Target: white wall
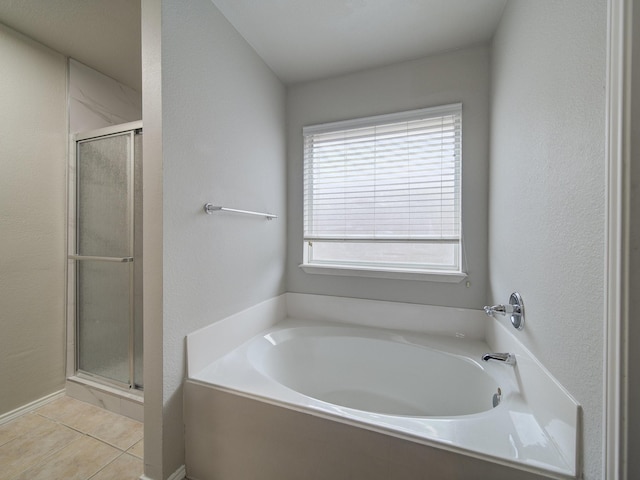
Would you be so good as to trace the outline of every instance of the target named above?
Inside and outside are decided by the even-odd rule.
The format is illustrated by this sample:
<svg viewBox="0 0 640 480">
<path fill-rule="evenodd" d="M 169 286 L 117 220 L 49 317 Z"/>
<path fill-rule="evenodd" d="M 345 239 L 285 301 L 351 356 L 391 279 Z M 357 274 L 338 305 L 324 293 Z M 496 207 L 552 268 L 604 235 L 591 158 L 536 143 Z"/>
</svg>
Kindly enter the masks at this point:
<svg viewBox="0 0 640 480">
<path fill-rule="evenodd" d="M 527 323 L 518 336 L 582 405 L 584 410 L 584 451 L 586 479 L 601 478 L 602 437 L 604 270 L 604 195 L 605 69 L 607 10 L 605 0 L 572 0 L 536 2 L 528 0 L 513 0 L 508 3 L 494 41 L 492 56 L 492 97 L 490 201 L 490 292 L 493 302 L 506 302 L 511 291 L 520 291 L 525 302 Z"/>
<path fill-rule="evenodd" d="M 66 84 L 66 62 L 63 56 L 5 27 L 0 24 L 0 112 L 0 244 L 0 415 L 64 388 L 65 309 L 65 228 L 67 143 Z"/>
<path fill-rule="evenodd" d="M 487 247 L 489 109 L 489 48 L 481 46 L 352 74 L 290 87 L 287 92 L 288 152 L 288 207 L 289 217 L 288 232 L 287 291 L 460 307 L 479 308 L 486 303 Z M 446 104 L 461 101 L 463 105 L 463 226 L 469 286 L 464 282 L 456 284 L 306 274 L 298 266 L 302 261 L 303 184 L 302 177 L 303 166 L 302 126 Z"/>
<path fill-rule="evenodd" d="M 628 390 L 629 388 L 627 421 L 628 429 L 628 479 L 640 478 L 640 457 L 636 454 L 640 449 L 640 370 L 640 325 L 638 321 L 640 308 L 640 297 L 637 293 L 640 289 L 640 168 L 638 161 L 640 154 L 640 8 L 633 8 L 633 31 L 631 69 L 631 102 L 630 109 L 631 127 L 630 136 L 631 140 L 630 153 L 632 159 L 630 167 L 630 204 L 629 217 L 630 228 L 629 257 L 629 296 L 628 300 L 629 314 L 628 361 L 629 369 Z"/>
<path fill-rule="evenodd" d="M 145 353 L 145 384 L 162 396 L 162 418 L 157 420 L 157 405 L 150 405 L 153 423 L 160 421 L 161 425 L 145 425 L 145 441 L 160 428 L 161 441 L 145 447 L 145 472 L 151 478 L 166 478 L 184 463 L 182 404 L 182 384 L 185 373 L 185 335 L 208 324 L 283 292 L 286 239 L 285 93 L 283 85 L 209 0 L 162 0 L 161 94 L 161 125 L 157 106 L 143 99 L 146 150 L 148 132 L 154 137 L 161 128 L 162 152 L 151 150 L 151 174 L 157 179 L 161 163 L 163 180 L 162 192 L 153 191 L 145 169 L 145 237 L 157 232 L 158 221 L 149 226 L 147 215 L 150 204 L 163 209 L 162 246 L 145 243 L 145 296 L 151 288 L 153 299 L 162 301 L 162 318 L 154 317 L 159 308 L 148 308 L 150 299 L 145 298 L 145 346 L 156 358 Z M 281 217 L 275 220 L 226 214 L 205 215 L 202 208 L 207 201 L 235 208 L 274 212 Z M 162 247 L 162 293 L 146 284 L 151 272 L 149 253 L 154 257 Z M 143 79 L 144 91 L 159 99 L 157 64 L 146 64 Z M 158 53 L 146 51 L 152 28 L 143 24 L 143 55 Z M 144 1 L 143 18 L 150 9 L 157 9 L 157 2 Z M 161 338 L 162 346 L 148 344 Z"/>
</svg>

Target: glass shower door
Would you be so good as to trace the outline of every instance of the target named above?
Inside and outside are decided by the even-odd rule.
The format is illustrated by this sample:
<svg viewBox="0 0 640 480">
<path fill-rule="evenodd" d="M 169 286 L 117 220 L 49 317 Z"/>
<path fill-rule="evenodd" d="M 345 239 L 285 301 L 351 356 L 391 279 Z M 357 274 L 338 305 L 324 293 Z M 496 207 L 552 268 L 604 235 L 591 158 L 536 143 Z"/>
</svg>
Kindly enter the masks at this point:
<svg viewBox="0 0 640 480">
<path fill-rule="evenodd" d="M 141 288 L 135 277 L 140 270 L 135 257 L 141 257 L 141 252 L 136 252 L 136 234 L 140 235 L 140 229 L 135 227 L 135 211 L 141 212 L 141 188 L 136 188 L 136 173 L 141 176 L 140 134 L 133 130 L 103 136 L 78 140 L 76 146 L 76 254 L 71 256 L 76 260 L 76 323 L 77 369 L 79 373 L 103 379 L 130 388 L 142 386 L 141 349 Z"/>
</svg>

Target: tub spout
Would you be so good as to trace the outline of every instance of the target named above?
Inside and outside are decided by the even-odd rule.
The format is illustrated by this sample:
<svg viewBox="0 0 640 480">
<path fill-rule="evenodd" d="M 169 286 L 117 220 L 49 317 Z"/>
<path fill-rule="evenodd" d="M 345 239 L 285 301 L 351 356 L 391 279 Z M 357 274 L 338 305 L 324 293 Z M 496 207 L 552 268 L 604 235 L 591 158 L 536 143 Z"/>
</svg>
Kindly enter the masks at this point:
<svg viewBox="0 0 640 480">
<path fill-rule="evenodd" d="M 485 361 L 494 360 L 498 361 L 503 362 L 509 365 L 515 365 L 516 361 L 515 355 L 508 353 L 487 353 L 482 356 L 482 360 Z"/>
</svg>

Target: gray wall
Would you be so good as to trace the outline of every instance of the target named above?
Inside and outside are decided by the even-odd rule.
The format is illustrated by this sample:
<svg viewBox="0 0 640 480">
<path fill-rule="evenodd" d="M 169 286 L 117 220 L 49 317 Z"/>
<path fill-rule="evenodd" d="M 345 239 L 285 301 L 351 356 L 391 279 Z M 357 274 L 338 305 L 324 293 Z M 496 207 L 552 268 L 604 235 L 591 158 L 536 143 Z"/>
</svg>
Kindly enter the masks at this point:
<svg viewBox="0 0 640 480">
<path fill-rule="evenodd" d="M 288 225 L 287 290 L 291 292 L 321 294 L 459 307 L 480 308 L 486 300 L 487 258 L 487 244 L 489 108 L 489 48 L 481 46 L 329 79 L 293 86 L 287 91 L 288 193 Z M 298 266 L 302 261 L 302 221 L 303 216 L 302 187 L 303 156 L 302 141 L 302 126 L 445 104 L 455 102 L 463 102 L 463 226 L 469 286 L 464 282 L 457 284 L 318 275 L 304 273 Z"/>
<path fill-rule="evenodd" d="M 145 162 L 147 158 L 147 133 L 151 140 L 162 128 L 162 199 L 145 177 L 145 235 L 157 232 L 157 217 L 146 218 L 150 203 L 162 209 L 162 317 L 154 319 L 157 308 L 145 309 L 145 340 L 162 341 L 162 348 L 152 344 L 150 355 L 145 352 L 145 381 L 154 393 L 162 391 L 161 446 L 155 442 L 145 456 L 147 475 L 168 477 L 184 462 L 182 403 L 182 384 L 185 373 L 185 335 L 224 317 L 284 292 L 284 274 L 286 239 L 285 89 L 283 85 L 209 0 L 162 0 L 161 101 L 161 127 L 157 118 L 152 118 L 149 133 L 147 115 L 158 115 L 158 108 L 143 98 L 143 112 L 145 124 Z M 202 207 L 206 201 L 237 208 L 272 212 L 281 216 L 276 220 L 220 213 L 210 216 L 203 213 Z M 157 98 L 157 85 L 153 85 L 156 65 L 147 65 L 152 70 L 143 75 L 144 91 Z M 151 176 L 158 177 L 158 151 L 151 148 Z M 146 265 L 158 253 L 157 245 L 149 250 L 145 240 Z M 158 476 L 158 465 L 148 465 L 158 460 L 158 449 L 162 450 L 162 472 Z M 149 301 L 160 300 L 152 282 Z M 143 17 L 149 8 L 158 7 L 154 2 L 143 2 Z M 143 23 L 143 53 L 149 30 Z M 157 405 L 151 404 L 151 412 L 156 422 Z M 145 283 L 152 272 L 145 270 Z M 148 368 L 150 362 L 163 366 Z M 149 432 L 159 427 L 150 425 Z"/>
<path fill-rule="evenodd" d="M 5 27 L 0 24 L 0 112 L 0 192 L 0 386 L 0 415 L 37 400 L 64 387 L 65 317 L 65 227 L 67 142 L 66 87 L 66 62 L 63 56 Z"/>
<path fill-rule="evenodd" d="M 513 0 L 508 3 L 494 41 L 492 56 L 492 114 L 490 196 L 490 292 L 493 302 L 505 302 L 512 291 L 517 290 L 523 295 L 527 316 L 525 329 L 517 336 L 584 407 L 584 452 L 586 479 L 601 478 L 602 439 L 603 355 L 604 221 L 605 69 L 607 14 L 606 0 L 572 0 L 537 2 L 526 0 Z"/>
</svg>

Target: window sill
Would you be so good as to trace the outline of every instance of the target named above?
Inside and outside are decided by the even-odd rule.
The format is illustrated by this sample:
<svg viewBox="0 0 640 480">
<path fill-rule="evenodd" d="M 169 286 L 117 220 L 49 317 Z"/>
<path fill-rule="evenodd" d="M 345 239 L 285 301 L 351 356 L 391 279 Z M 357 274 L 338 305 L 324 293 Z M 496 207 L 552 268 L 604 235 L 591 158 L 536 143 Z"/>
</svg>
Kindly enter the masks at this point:
<svg viewBox="0 0 640 480">
<path fill-rule="evenodd" d="M 459 283 L 467 278 L 466 273 L 456 272 L 439 272 L 423 270 L 395 269 L 391 269 L 355 266 L 329 265 L 303 264 L 298 265 L 305 273 L 314 274 L 346 276 L 392 279 L 413 280 L 446 283 Z"/>
</svg>

